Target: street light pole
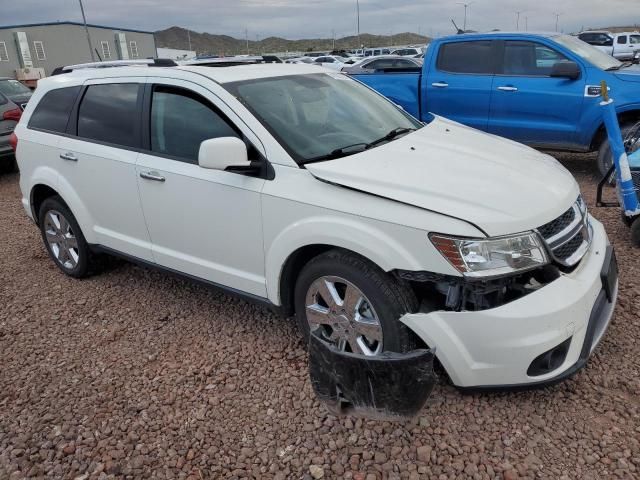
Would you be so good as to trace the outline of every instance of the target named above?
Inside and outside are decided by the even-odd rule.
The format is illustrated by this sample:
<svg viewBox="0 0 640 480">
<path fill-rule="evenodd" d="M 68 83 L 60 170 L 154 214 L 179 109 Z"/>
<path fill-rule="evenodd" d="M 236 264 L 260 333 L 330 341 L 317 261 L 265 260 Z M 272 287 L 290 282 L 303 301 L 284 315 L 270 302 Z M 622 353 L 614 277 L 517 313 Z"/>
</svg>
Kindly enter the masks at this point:
<svg viewBox="0 0 640 480">
<path fill-rule="evenodd" d="M 457 4 L 465 6 L 464 7 L 464 15 L 463 28 L 463 32 L 466 32 L 467 22 L 467 12 L 468 8 L 475 2 L 463 3 L 465 2 L 457 2 Z"/>
<path fill-rule="evenodd" d="M 92 62 L 95 62 L 95 57 L 90 35 L 87 24 L 84 10 L 82 0 L 79 0 L 80 7 L 84 26 L 90 51 L 91 57 Z"/>
<path fill-rule="evenodd" d="M 362 48 L 361 40 L 360 35 L 360 17 L 359 0 L 356 0 L 357 14 L 357 29 L 358 45 L 358 49 Z"/>
<path fill-rule="evenodd" d="M 554 13 L 554 14 L 556 17 L 555 31 L 558 32 L 558 28 L 559 18 L 562 14 L 563 13 Z"/>
</svg>

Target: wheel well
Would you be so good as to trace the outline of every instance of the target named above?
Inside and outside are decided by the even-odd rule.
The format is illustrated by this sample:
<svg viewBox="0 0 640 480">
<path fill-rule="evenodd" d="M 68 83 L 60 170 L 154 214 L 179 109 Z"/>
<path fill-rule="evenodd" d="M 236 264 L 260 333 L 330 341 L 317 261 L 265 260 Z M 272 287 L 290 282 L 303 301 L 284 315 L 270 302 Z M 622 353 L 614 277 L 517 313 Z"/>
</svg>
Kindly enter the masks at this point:
<svg viewBox="0 0 640 480">
<path fill-rule="evenodd" d="M 631 110 L 618 114 L 618 121 L 621 126 L 628 123 L 635 123 L 640 121 L 640 110 Z M 595 134 L 592 140 L 590 150 L 593 151 L 597 151 L 607 136 L 604 124 L 601 124 Z"/>
<path fill-rule="evenodd" d="M 33 216 L 37 224 L 38 220 L 37 216 L 38 216 L 40 208 L 43 202 L 48 198 L 59 194 L 52 188 L 46 185 L 38 184 L 32 189 L 31 194 L 31 205 Z"/>
<path fill-rule="evenodd" d="M 291 316 L 294 312 L 294 298 L 295 284 L 298 276 L 302 269 L 310 260 L 319 255 L 336 247 L 330 245 L 318 244 L 316 245 L 308 245 L 300 248 L 292 253 L 287 259 L 281 273 L 279 285 L 280 297 L 282 308 L 282 313 L 286 316 Z"/>
</svg>

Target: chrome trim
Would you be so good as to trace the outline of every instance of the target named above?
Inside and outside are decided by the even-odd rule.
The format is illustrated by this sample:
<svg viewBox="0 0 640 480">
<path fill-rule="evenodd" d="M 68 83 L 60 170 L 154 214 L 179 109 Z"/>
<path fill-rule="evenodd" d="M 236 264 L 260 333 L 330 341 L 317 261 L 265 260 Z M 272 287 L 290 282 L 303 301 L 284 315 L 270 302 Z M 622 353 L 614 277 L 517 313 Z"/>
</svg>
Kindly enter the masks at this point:
<svg viewBox="0 0 640 480">
<path fill-rule="evenodd" d="M 560 245 L 555 245 L 558 240 L 563 238 L 568 235 L 580 225 L 580 223 L 584 221 L 583 214 L 580 209 L 576 202 L 572 207 L 574 214 L 574 220 L 566 227 L 561 231 L 551 237 L 545 239 L 546 243 L 554 246 L 551 248 L 555 248 Z M 571 237 L 575 236 L 574 232 Z M 563 242 L 563 244 L 567 242 Z"/>
</svg>

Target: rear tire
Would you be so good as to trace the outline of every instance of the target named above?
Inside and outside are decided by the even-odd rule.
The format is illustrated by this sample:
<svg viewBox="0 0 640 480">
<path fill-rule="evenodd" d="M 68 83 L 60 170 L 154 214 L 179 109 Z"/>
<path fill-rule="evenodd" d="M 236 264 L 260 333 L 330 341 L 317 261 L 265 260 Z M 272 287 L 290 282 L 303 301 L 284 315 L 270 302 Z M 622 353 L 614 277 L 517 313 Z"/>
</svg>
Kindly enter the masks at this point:
<svg viewBox="0 0 640 480">
<path fill-rule="evenodd" d="M 41 233 L 47 252 L 58 268 L 68 275 L 75 278 L 82 278 L 89 275 L 92 264 L 92 255 L 84 236 L 75 218 L 63 200 L 57 195 L 44 200 L 39 210 L 38 218 Z"/>
<path fill-rule="evenodd" d="M 325 339 L 344 351 L 367 355 L 378 355 L 384 352 L 404 353 L 421 347 L 422 343 L 416 335 L 398 319 L 403 315 L 417 310 L 418 302 L 411 288 L 397 280 L 367 260 L 355 254 L 336 249 L 329 251 L 314 258 L 303 268 L 296 282 L 294 297 L 297 323 L 304 338 L 307 343 L 312 327 Z"/>
</svg>

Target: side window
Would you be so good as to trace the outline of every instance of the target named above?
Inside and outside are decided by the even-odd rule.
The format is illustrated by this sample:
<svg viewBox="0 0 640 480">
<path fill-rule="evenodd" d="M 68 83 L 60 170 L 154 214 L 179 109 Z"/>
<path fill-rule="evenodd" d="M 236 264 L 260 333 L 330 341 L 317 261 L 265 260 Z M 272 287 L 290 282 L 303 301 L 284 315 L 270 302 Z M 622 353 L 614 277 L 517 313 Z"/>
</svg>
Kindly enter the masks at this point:
<svg viewBox="0 0 640 480">
<path fill-rule="evenodd" d="M 188 163 L 197 164 L 200 145 L 204 140 L 222 137 L 240 137 L 239 133 L 234 129 L 224 115 L 212 106 L 206 99 L 195 93 L 185 89 L 166 86 L 155 86 L 153 91 L 151 109 L 150 131 L 151 151 L 176 157 Z"/>
<path fill-rule="evenodd" d="M 627 37 L 626 35 L 622 35 L 617 38 L 617 43 L 620 44 L 626 44 L 627 42 Z"/>
<path fill-rule="evenodd" d="M 409 60 L 397 59 L 394 63 L 394 67 L 403 68 L 412 68 L 417 67 L 417 65 Z"/>
<path fill-rule="evenodd" d="M 556 63 L 569 60 L 565 56 L 543 45 L 532 42 L 522 41 L 505 41 L 503 69 L 503 74 L 508 75 L 535 76 L 548 76 Z"/>
<path fill-rule="evenodd" d="M 77 132 L 79 137 L 128 147 L 139 147 L 137 105 L 140 88 L 138 84 L 130 83 L 108 84 L 90 85 L 86 91 L 79 108 Z"/>
<path fill-rule="evenodd" d="M 457 42 L 447 43 L 441 46 L 438 55 L 437 66 L 438 70 L 454 73 L 481 74 L 489 74 L 493 73 L 493 45 L 492 41 L 469 41 L 467 42 Z"/>
<path fill-rule="evenodd" d="M 633 44 L 640 44 L 640 35 L 631 35 L 630 38 L 630 43 Z"/>
<path fill-rule="evenodd" d="M 367 67 L 367 68 L 374 69 L 379 69 L 392 68 L 394 63 L 392 59 L 382 59 L 371 62 Z"/>
<path fill-rule="evenodd" d="M 40 101 L 30 119 L 28 126 L 30 128 L 40 129 L 60 133 L 65 133 L 70 113 L 73 108 L 76 99 L 81 89 L 80 85 L 75 87 L 67 87 L 49 91 Z"/>
</svg>

